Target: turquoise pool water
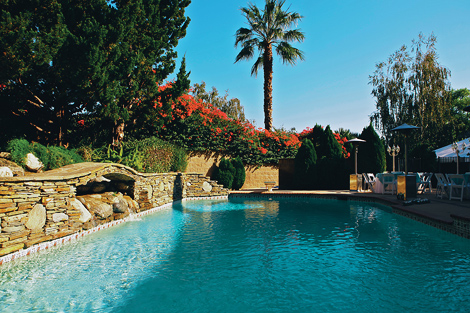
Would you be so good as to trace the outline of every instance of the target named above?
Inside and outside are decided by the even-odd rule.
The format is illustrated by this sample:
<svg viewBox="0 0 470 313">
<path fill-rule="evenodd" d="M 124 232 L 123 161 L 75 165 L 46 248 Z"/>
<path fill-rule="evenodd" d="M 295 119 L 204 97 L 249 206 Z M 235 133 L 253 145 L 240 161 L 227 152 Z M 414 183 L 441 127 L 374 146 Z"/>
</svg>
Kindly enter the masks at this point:
<svg viewBox="0 0 470 313">
<path fill-rule="evenodd" d="M 265 201 L 241 199 L 185 202 L 176 204 L 170 209 L 87 236 L 80 240 L 5 264 L 0 269 L 0 312 L 253 312 L 468 312 L 470 307 L 470 241 L 388 212 L 387 207 L 371 203 L 299 198 Z"/>
</svg>

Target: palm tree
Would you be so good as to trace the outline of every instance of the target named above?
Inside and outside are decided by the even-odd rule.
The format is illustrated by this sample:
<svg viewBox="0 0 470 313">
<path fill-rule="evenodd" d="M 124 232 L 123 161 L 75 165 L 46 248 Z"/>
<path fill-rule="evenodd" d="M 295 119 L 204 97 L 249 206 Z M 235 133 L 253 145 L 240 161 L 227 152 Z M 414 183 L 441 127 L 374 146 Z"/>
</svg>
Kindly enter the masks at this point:
<svg viewBox="0 0 470 313">
<path fill-rule="evenodd" d="M 295 25 L 303 18 L 298 13 L 285 11 L 282 8 L 285 2 L 284 0 L 266 0 L 266 4 L 264 10 L 259 10 L 255 5 L 251 4 L 246 8 L 241 9 L 248 22 L 249 28 L 243 28 L 237 29 L 235 47 L 239 44 L 243 47 L 236 58 L 235 63 L 244 59 L 248 60 L 253 57 L 256 49 L 259 51 L 259 56 L 252 68 L 251 74 L 256 76 L 259 68 L 263 67 L 264 71 L 264 100 L 265 128 L 270 131 L 273 125 L 272 116 L 272 90 L 273 68 L 273 58 L 272 49 L 275 48 L 276 52 L 281 58 L 284 64 L 287 63 L 294 65 L 297 59 L 304 60 L 303 52 L 288 43 L 294 41 L 301 42 L 305 39 L 304 34 L 298 29 L 290 29 Z"/>
</svg>

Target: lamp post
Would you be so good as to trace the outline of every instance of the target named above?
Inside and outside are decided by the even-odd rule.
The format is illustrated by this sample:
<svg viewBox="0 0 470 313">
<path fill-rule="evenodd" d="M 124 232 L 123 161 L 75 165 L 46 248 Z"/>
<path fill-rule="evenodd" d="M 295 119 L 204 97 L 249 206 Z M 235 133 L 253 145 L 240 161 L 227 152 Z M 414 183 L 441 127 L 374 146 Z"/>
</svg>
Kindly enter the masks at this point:
<svg viewBox="0 0 470 313">
<path fill-rule="evenodd" d="M 388 150 L 389 155 L 391 155 L 393 159 L 393 164 L 392 168 L 393 168 L 392 172 L 395 172 L 395 158 L 398 154 L 400 152 L 400 148 L 397 144 L 397 146 L 393 145 L 392 147 L 388 146 L 387 152 Z"/>
</svg>

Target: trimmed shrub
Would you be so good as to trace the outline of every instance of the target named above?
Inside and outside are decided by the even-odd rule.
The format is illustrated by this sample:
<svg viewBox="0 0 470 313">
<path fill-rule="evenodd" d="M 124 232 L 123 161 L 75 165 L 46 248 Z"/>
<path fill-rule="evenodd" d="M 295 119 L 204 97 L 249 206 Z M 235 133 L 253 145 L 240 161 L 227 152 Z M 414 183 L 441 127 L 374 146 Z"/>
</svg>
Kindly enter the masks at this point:
<svg viewBox="0 0 470 313">
<path fill-rule="evenodd" d="M 237 190 L 241 189 L 244 184 L 246 177 L 245 168 L 243 163 L 240 157 L 236 157 L 236 158 L 231 160 L 231 164 L 232 164 L 235 170 L 235 172 L 232 184 L 232 189 Z"/>
<path fill-rule="evenodd" d="M 316 171 L 317 155 L 313 143 L 308 139 L 304 139 L 300 148 L 299 149 L 294 161 L 295 165 L 295 182 L 296 188 L 301 189 L 309 189 L 313 188 L 317 175 Z"/>
<path fill-rule="evenodd" d="M 386 159 L 385 148 L 383 143 L 376 132 L 371 124 L 368 127 L 364 128 L 359 138 L 367 141 L 359 145 L 357 160 L 358 168 L 358 173 L 382 173 L 386 168 Z"/>
<path fill-rule="evenodd" d="M 216 175 L 216 180 L 226 188 L 231 189 L 235 173 L 235 169 L 229 160 L 225 158 L 222 158 L 219 164 Z"/>
</svg>

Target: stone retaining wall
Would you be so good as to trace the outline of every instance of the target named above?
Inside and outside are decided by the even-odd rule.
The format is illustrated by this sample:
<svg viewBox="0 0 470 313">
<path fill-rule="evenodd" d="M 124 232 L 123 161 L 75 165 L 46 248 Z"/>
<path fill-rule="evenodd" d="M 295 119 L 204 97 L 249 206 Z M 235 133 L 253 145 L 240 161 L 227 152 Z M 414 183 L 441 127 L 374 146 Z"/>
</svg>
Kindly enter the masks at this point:
<svg viewBox="0 0 470 313">
<path fill-rule="evenodd" d="M 242 189 L 266 188 L 264 182 L 269 181 L 275 181 L 277 186 L 279 183 L 279 173 L 277 164 L 270 166 L 262 166 L 258 167 L 254 166 L 245 166 L 246 178 Z M 207 176 L 212 176 L 213 172 L 223 156 L 216 153 L 191 153 L 188 160 L 187 172 L 194 172 L 203 174 Z"/>
<path fill-rule="evenodd" d="M 21 177 L 1 178 L 0 183 L 0 257 L 39 243 L 54 240 L 126 217 L 121 213 L 114 213 L 105 218 L 94 218 L 90 221 L 84 222 L 83 216 L 86 212 L 74 205 L 78 192 L 83 194 L 92 193 L 97 193 L 106 189 L 125 194 L 128 198 L 132 198 L 138 205 L 133 209 L 138 213 L 179 200 L 186 198 L 223 196 L 228 194 L 227 190 L 202 174 L 192 173 L 177 173 L 145 174 L 139 173 L 130 168 L 118 164 L 80 163 L 44 173 Z"/>
</svg>

